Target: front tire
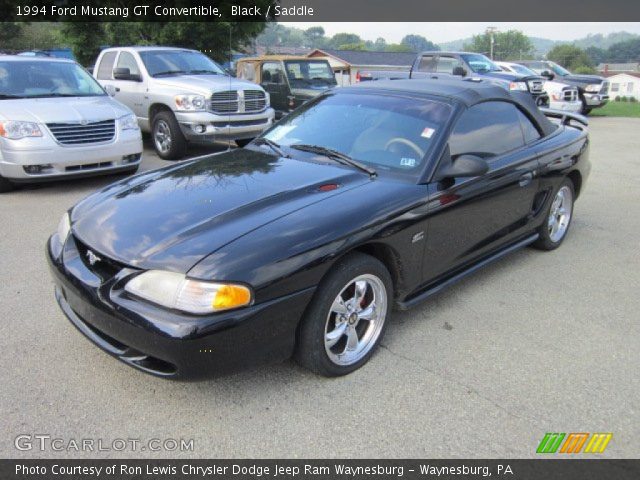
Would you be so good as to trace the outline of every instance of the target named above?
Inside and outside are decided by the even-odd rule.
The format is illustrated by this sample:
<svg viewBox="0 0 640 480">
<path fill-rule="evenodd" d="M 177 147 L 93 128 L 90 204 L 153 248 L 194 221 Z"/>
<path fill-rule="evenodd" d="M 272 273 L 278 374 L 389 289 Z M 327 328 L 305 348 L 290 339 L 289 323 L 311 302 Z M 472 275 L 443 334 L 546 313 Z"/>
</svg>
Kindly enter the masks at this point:
<svg viewBox="0 0 640 480">
<path fill-rule="evenodd" d="M 359 368 L 369 360 L 383 336 L 390 316 L 393 298 L 393 286 L 391 277 L 385 266 L 378 260 L 368 255 L 357 253 L 341 259 L 323 280 L 309 306 L 300 326 L 295 357 L 299 363 L 315 373 L 330 377 L 345 375 Z"/>
<path fill-rule="evenodd" d="M 14 184 L 7 179 L 1 176 L 0 177 L 0 193 L 6 193 L 11 191 L 15 189 L 15 184 Z"/>
<path fill-rule="evenodd" d="M 166 160 L 174 160 L 181 159 L 186 154 L 187 142 L 173 113 L 169 111 L 161 111 L 154 116 L 152 124 L 152 138 L 155 150 L 159 157 Z"/>
<path fill-rule="evenodd" d="M 592 108 L 587 104 L 585 99 L 583 98 L 581 99 L 582 103 L 581 114 L 586 116 L 587 115 L 591 112 Z"/>
<path fill-rule="evenodd" d="M 573 208 L 575 196 L 573 183 L 568 179 L 564 179 L 554 194 L 553 198 L 547 211 L 546 220 L 538 229 L 539 237 L 534 246 L 542 250 L 553 250 L 559 247 L 566 237 L 573 217 Z"/>
</svg>

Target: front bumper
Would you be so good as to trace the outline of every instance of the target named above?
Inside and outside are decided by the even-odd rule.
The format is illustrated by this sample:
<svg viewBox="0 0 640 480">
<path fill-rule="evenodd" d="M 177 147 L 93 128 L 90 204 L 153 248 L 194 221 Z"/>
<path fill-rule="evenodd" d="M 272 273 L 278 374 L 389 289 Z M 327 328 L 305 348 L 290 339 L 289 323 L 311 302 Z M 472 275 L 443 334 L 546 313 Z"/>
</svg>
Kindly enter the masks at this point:
<svg viewBox="0 0 640 480">
<path fill-rule="evenodd" d="M 120 134 L 114 142 L 98 145 L 76 146 L 62 146 L 46 138 L 24 139 L 16 141 L 1 139 L 0 152 L 0 176 L 19 182 L 35 182 L 70 177 L 106 173 L 130 169 L 140 163 L 143 148 L 140 130 L 133 130 L 124 134 Z M 39 166 L 45 165 L 50 167 L 44 168 L 38 173 L 29 173 L 24 167 Z"/>
<path fill-rule="evenodd" d="M 585 92 L 583 95 L 586 104 L 590 107 L 595 107 L 593 108 L 601 107 L 608 103 L 609 99 L 609 95 L 603 95 L 599 93 L 591 93 Z"/>
<path fill-rule="evenodd" d="M 549 105 L 550 109 L 563 111 L 576 113 L 580 113 L 582 109 L 582 104 L 580 100 L 577 100 L 573 102 L 567 101 L 558 101 L 551 99 Z"/>
<path fill-rule="evenodd" d="M 111 261 L 103 260 L 91 267 L 82 253 L 82 246 L 71 234 L 64 245 L 60 246 L 55 235 L 48 240 L 46 253 L 55 284 L 55 297 L 61 309 L 76 328 L 101 349 L 136 369 L 161 377 L 180 379 L 196 379 L 237 370 L 250 365 L 286 359 L 293 354 L 298 323 L 315 289 L 309 289 L 243 309 L 206 316 L 198 316 L 170 311 L 128 296 L 123 288 L 129 275 L 136 271 L 128 268 L 114 269 Z M 62 252 L 56 257 L 55 252 L 61 248 Z"/>
<path fill-rule="evenodd" d="M 219 115 L 208 112 L 175 112 L 176 118 L 181 127 L 183 133 L 190 142 L 199 143 L 209 143 L 219 140 L 251 139 L 257 136 L 272 125 L 276 114 L 271 107 L 259 113 L 251 114 L 243 114 Z"/>
</svg>

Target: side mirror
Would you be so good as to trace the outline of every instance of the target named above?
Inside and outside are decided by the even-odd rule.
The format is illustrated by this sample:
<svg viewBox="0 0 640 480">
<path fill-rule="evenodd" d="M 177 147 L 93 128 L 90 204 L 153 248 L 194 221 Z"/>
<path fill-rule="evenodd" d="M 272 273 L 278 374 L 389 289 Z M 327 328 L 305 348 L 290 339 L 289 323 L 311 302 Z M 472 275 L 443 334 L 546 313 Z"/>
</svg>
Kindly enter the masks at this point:
<svg viewBox="0 0 640 480">
<path fill-rule="evenodd" d="M 112 97 L 115 96 L 117 90 L 116 89 L 114 86 L 109 84 L 109 85 L 104 86 L 104 88 L 108 95 Z"/>
<path fill-rule="evenodd" d="M 140 74 L 131 74 L 129 68 L 114 68 L 113 73 L 113 78 L 117 80 L 131 81 L 140 82 L 142 81 Z"/>
<path fill-rule="evenodd" d="M 556 76 L 551 71 L 547 70 L 540 72 L 540 74 L 541 76 L 549 80 L 554 80 L 552 79 Z"/>
<path fill-rule="evenodd" d="M 453 70 L 453 75 L 458 76 L 462 76 L 462 77 L 466 76 L 467 73 L 466 69 L 460 66 L 456 66 Z"/>
<path fill-rule="evenodd" d="M 441 179 L 450 178 L 473 177 L 484 175 L 488 171 L 489 167 L 485 160 L 477 156 L 476 155 L 459 155 L 457 158 L 440 170 L 438 176 Z"/>
</svg>

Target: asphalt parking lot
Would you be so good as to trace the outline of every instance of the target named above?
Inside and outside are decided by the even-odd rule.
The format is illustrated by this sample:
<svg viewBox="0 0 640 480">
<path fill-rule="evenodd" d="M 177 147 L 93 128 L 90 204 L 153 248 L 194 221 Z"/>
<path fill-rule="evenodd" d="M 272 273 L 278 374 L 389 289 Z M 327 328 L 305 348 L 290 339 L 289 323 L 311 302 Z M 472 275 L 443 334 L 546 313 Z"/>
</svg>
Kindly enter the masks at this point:
<svg viewBox="0 0 640 480">
<path fill-rule="evenodd" d="M 547 254 L 527 248 L 481 271 L 412 311 L 396 314 L 378 353 L 364 368 L 346 377 L 331 380 L 314 376 L 290 361 L 200 383 L 178 383 L 147 376 L 115 361 L 80 335 L 57 308 L 44 254 L 44 243 L 65 210 L 83 197 L 117 178 L 105 177 L 31 187 L 0 196 L 2 266 L 0 340 L 0 456 L 5 458 L 54 457 L 235 457 L 365 457 L 437 458 L 532 457 L 545 432 L 613 432 L 613 437 L 603 457 L 640 457 L 640 294 L 640 135 L 640 119 L 593 118 L 591 128 L 593 171 L 576 208 L 572 229 L 562 248 Z M 43 434 L 62 439 L 103 439 L 109 446 L 114 439 L 194 439 L 193 452 L 133 452 L 17 451 L 13 440 L 20 434 Z M 146 150 L 141 171 L 168 165 Z"/>
</svg>

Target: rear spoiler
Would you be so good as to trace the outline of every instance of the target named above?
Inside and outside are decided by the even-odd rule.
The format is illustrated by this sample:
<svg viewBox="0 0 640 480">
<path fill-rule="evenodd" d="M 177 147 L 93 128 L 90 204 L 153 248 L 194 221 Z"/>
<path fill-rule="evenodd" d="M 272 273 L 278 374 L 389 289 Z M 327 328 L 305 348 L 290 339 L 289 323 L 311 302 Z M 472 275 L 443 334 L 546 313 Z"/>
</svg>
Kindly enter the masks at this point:
<svg viewBox="0 0 640 480">
<path fill-rule="evenodd" d="M 546 117 L 557 118 L 561 120 L 562 125 L 570 125 L 571 121 L 575 121 L 581 124 L 586 127 L 589 125 L 589 121 L 585 116 L 575 113 L 552 109 L 541 107 L 539 109 Z"/>
</svg>

